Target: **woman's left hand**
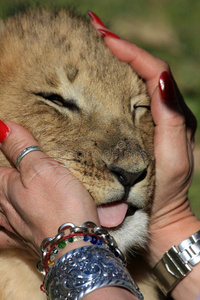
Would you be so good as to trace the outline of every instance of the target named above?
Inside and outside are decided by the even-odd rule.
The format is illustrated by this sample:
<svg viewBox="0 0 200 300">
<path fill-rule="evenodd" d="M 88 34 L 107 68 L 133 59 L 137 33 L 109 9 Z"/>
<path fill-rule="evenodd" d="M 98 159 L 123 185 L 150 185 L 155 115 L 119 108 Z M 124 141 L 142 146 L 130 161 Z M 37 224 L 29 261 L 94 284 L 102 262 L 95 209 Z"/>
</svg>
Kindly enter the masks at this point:
<svg viewBox="0 0 200 300">
<path fill-rule="evenodd" d="M 28 154 L 21 160 L 20 164 L 19 171 L 14 167 L 0 167 L 0 248 L 15 247 L 30 249 L 40 255 L 40 245 L 42 240 L 47 237 L 55 235 L 59 226 L 66 222 L 71 222 L 79 226 L 86 221 L 92 221 L 97 224 L 99 224 L 96 207 L 94 202 L 79 180 L 77 180 L 67 168 L 49 157 L 43 151 L 35 151 Z M 5 137 L 0 149 L 15 167 L 18 154 L 25 148 L 29 146 L 38 145 L 36 141 L 27 130 L 16 124 L 0 121 L 0 138 Z"/>
</svg>

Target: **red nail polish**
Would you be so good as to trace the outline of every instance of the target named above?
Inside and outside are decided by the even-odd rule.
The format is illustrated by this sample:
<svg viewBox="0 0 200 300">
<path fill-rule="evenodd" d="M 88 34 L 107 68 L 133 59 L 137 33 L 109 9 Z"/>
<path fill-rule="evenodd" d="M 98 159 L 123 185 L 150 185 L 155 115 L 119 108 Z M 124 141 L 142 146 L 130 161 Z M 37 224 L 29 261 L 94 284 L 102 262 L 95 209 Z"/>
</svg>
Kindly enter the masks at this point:
<svg viewBox="0 0 200 300">
<path fill-rule="evenodd" d="M 115 34 L 114 33 L 107 30 L 102 29 L 98 29 L 99 32 L 102 37 L 109 37 L 117 39 L 120 39 L 120 37 Z"/>
<path fill-rule="evenodd" d="M 165 71 L 161 73 L 159 80 L 159 87 L 162 99 L 167 102 L 169 103 L 174 101 L 175 99 L 176 101 L 176 93 L 174 84 L 172 76 L 166 71 Z"/>
<path fill-rule="evenodd" d="M 94 13 L 92 11 L 88 11 L 88 14 L 91 19 L 100 25 L 106 28 L 106 27 L 99 17 Z"/>
<path fill-rule="evenodd" d="M 6 138 L 8 135 L 10 131 L 6 124 L 2 121 L 0 119 L 0 143 L 3 143 Z"/>
</svg>

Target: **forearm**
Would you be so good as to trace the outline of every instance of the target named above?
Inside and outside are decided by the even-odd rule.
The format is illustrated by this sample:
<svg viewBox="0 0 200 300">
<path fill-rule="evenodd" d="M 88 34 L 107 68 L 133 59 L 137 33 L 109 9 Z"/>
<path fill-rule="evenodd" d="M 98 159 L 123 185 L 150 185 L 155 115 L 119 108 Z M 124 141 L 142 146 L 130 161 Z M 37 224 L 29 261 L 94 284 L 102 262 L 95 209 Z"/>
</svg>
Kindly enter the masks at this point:
<svg viewBox="0 0 200 300">
<path fill-rule="evenodd" d="M 149 260 L 151 267 L 154 267 L 158 261 L 162 258 L 165 252 L 170 249 L 173 245 L 177 245 L 181 243 L 181 242 L 189 237 L 200 229 L 200 221 L 191 214 L 178 222 L 174 222 L 167 226 L 153 231 L 151 238 L 150 246 L 149 251 L 150 255 Z M 173 298 L 179 300 L 177 299 L 181 299 L 188 300 L 195 299 L 200 292 L 200 264 L 197 264 L 190 273 L 177 284 L 171 293 Z"/>
<path fill-rule="evenodd" d="M 179 282 L 172 292 L 172 297 L 176 300 L 182 299 L 187 300 L 195 300 L 200 293 L 200 264 L 199 264 L 195 266 L 194 266 L 193 270 L 182 280 Z"/>
<path fill-rule="evenodd" d="M 119 300 L 137 300 L 138 298 L 136 297 L 127 290 L 117 287 L 106 287 L 97 290 L 87 295 L 84 299 L 87 300 L 108 300 L 112 299 Z"/>
</svg>

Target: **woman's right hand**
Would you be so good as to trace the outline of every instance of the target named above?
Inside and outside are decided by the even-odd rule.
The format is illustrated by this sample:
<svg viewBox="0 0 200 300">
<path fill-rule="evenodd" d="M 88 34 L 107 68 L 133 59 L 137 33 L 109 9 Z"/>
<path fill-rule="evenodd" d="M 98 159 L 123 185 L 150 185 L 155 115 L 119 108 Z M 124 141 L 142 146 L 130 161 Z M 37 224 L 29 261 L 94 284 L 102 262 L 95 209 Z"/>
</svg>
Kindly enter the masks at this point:
<svg viewBox="0 0 200 300">
<path fill-rule="evenodd" d="M 193 160 L 194 138 L 196 127 L 196 119 L 185 103 L 181 94 L 172 75 L 168 64 L 152 55 L 134 44 L 122 39 L 106 28 L 96 15 L 90 12 L 91 22 L 103 38 L 105 43 L 113 53 L 119 59 L 129 64 L 146 82 L 148 91 L 151 97 L 151 108 L 154 124 L 155 122 L 154 149 L 156 164 L 156 184 L 153 205 L 152 204 L 150 223 L 150 238 L 148 247 L 149 261 L 150 265 L 154 266 L 167 250 L 173 245 L 177 245 L 200 229 L 200 221 L 192 214 L 188 197 L 188 191 L 191 183 L 193 170 Z M 200 263 L 174 290 L 172 295 L 177 299 L 194 299 L 200 291 Z M 189 292 L 187 288 L 189 283 L 191 287 Z"/>
<path fill-rule="evenodd" d="M 128 63 L 146 82 L 148 91 L 151 97 L 151 108 L 153 119 L 155 125 L 154 142 L 154 148 L 156 163 L 156 184 L 154 200 L 151 215 L 150 229 L 151 235 L 150 248 L 154 253 L 153 248 L 160 249 L 160 255 L 168 249 L 168 244 L 167 237 L 171 242 L 180 243 L 183 236 L 187 237 L 196 231 L 200 228 L 199 222 L 193 217 L 187 196 L 189 188 L 191 183 L 193 170 L 193 159 L 194 137 L 196 126 L 196 119 L 185 103 L 181 94 L 174 80 L 169 67 L 167 63 L 152 55 L 134 44 L 120 38 L 105 28 L 103 24 L 96 15 L 90 12 L 92 25 L 97 29 L 104 38 L 105 43 L 109 48 L 120 60 Z M 176 234 L 179 224 L 185 224 L 185 229 L 183 233 Z M 162 236 L 165 237 L 161 243 Z M 175 231 L 173 227 L 177 227 Z M 173 238 L 173 232 L 175 233 Z"/>
</svg>

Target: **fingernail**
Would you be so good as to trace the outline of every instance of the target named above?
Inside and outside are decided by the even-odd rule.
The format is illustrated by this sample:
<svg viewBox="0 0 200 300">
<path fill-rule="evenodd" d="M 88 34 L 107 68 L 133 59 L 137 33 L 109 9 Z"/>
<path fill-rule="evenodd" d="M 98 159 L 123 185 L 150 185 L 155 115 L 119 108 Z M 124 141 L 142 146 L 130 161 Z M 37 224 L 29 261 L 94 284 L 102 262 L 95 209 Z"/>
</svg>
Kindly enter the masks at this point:
<svg viewBox="0 0 200 300">
<path fill-rule="evenodd" d="M 174 84 L 172 76 L 166 71 L 165 71 L 161 73 L 159 80 L 159 87 L 161 96 L 164 101 L 169 103 L 175 101 L 176 99 L 176 93 Z"/>
<path fill-rule="evenodd" d="M 0 143 L 3 143 L 6 138 L 8 135 L 10 131 L 6 124 L 2 121 L 0 119 Z"/>
<path fill-rule="evenodd" d="M 100 34 L 103 38 L 105 37 L 109 37 L 117 39 L 120 39 L 120 37 L 115 34 L 114 33 L 104 29 L 98 29 L 98 30 Z"/>
<path fill-rule="evenodd" d="M 89 16 L 93 21 L 106 28 L 106 27 L 99 17 L 93 12 L 92 11 L 88 11 L 88 14 Z"/>
</svg>

